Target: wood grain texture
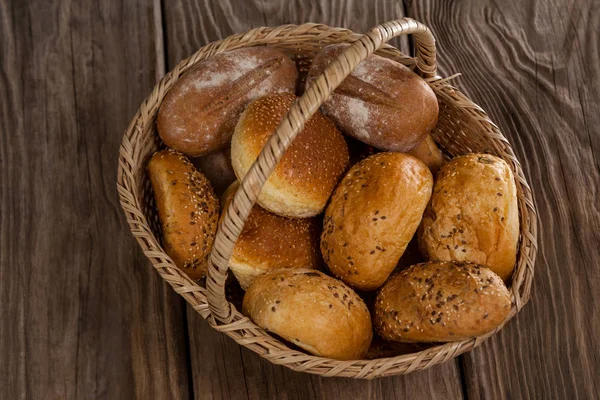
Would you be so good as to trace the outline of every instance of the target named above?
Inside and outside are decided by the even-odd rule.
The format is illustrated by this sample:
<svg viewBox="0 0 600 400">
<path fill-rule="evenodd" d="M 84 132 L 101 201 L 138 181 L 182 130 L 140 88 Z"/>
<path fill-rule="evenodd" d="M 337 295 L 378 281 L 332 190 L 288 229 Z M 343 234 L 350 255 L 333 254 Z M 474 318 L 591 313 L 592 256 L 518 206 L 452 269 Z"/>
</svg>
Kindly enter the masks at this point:
<svg viewBox="0 0 600 400">
<path fill-rule="evenodd" d="M 72 2 L 68 1 L 0 1 L 0 11 L 0 183 L 0 399 L 155 398 L 187 398 L 189 393 L 182 302 L 148 265 L 127 229 L 119 208 L 115 188 L 118 149 L 126 124 L 163 71 L 163 55 L 156 39 L 161 40 L 160 9 L 146 1 Z"/>
<path fill-rule="evenodd" d="M 419 393 L 419 398 L 455 399 L 462 396 L 460 372 L 457 363 L 453 361 L 439 367 L 406 376 L 379 379 L 370 382 L 336 378 L 322 378 L 291 371 L 286 368 L 273 365 L 224 336 L 212 330 L 198 314 L 188 307 L 189 332 L 195 397 L 203 399 L 315 399 L 371 398 L 400 399 Z M 361 1 L 251 1 L 210 1 L 178 0 L 165 3 L 164 13 L 166 32 L 165 50 L 168 56 L 168 69 L 172 69 L 178 62 L 202 46 L 229 35 L 261 26 L 275 26 L 289 23 L 320 22 L 332 26 L 344 26 L 359 32 L 367 31 L 379 23 L 401 16 L 403 10 L 399 1 L 378 0 L 368 5 Z M 405 38 L 395 44 L 407 47 Z"/>
<path fill-rule="evenodd" d="M 459 71 L 464 74 L 456 83 L 487 111 L 511 142 L 534 189 L 540 222 L 539 248 L 532 300 L 515 319 L 485 345 L 462 357 L 469 398 L 570 398 L 593 399 L 600 393 L 600 298 L 597 294 L 600 281 L 600 220 L 599 207 L 600 174 L 598 161 L 600 146 L 600 77 L 599 56 L 600 4 L 596 1 L 535 1 L 502 3 L 483 1 L 416 1 L 407 3 L 409 15 L 429 25 L 438 39 L 440 72 L 446 76 Z"/>
</svg>

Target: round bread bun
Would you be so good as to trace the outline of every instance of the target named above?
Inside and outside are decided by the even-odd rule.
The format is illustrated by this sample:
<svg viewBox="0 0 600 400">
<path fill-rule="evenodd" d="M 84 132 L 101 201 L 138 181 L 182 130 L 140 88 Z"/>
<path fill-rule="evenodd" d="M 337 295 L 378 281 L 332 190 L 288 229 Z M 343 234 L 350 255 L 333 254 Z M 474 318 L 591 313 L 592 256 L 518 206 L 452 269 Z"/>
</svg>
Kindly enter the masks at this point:
<svg viewBox="0 0 600 400">
<path fill-rule="evenodd" d="M 388 340 L 404 342 L 441 342 L 458 341 L 485 334 L 492 331 L 506 319 L 510 311 L 511 305 L 510 295 L 501 278 L 490 270 L 475 264 L 451 262 L 430 262 L 415 265 L 391 277 L 381 289 L 375 303 L 374 326 L 380 336 Z"/>
<path fill-rule="evenodd" d="M 189 160 L 180 153 L 173 150 L 168 149 L 157 152 L 153 155 L 147 165 L 147 170 L 152 186 L 161 224 L 163 237 L 162 244 L 166 253 L 171 257 L 174 263 L 192 279 L 196 280 L 205 276 L 208 268 L 208 258 L 211 251 L 216 233 L 219 214 L 219 202 L 207 178 L 195 168 Z"/>
<path fill-rule="evenodd" d="M 425 212 L 418 236 L 420 249 L 429 260 L 473 262 L 489 268 L 506 281 L 511 277 L 516 261 L 519 232 L 518 207 L 516 193 L 516 187 L 512 171 L 504 160 L 488 154 L 469 154 L 455 158 L 443 166 L 439 171 L 431 200 Z"/>
<path fill-rule="evenodd" d="M 326 210 L 321 241 L 321 253 L 332 274 L 351 286 L 358 289 L 368 291 L 378 289 L 393 271 L 418 227 L 431 195 L 433 180 L 431 173 L 424 163 L 409 155 L 401 153 L 383 152 L 366 158 L 351 168 L 337 187 Z"/>
<path fill-rule="evenodd" d="M 157 131 L 166 145 L 191 157 L 199 157 L 225 148 L 229 142 L 240 114 L 251 101 L 269 93 L 295 92 L 298 73 L 293 61 L 280 50 L 270 47 L 260 46 L 233 50 L 217 54 L 199 62 L 179 79 L 168 92 L 163 100 L 157 115 Z"/>
<path fill-rule="evenodd" d="M 369 311 L 360 297 L 343 283 L 318 271 L 306 269 L 285 269 L 269 273 L 256 279 L 245 294 L 243 302 L 243 313 L 254 321 L 257 325 L 266 330 L 272 332 L 315 355 L 342 360 L 351 360 L 362 359 L 367 353 L 372 337 L 372 327 Z"/>
<path fill-rule="evenodd" d="M 230 147 L 217 152 L 206 155 L 202 157 L 191 159 L 193 165 L 208 178 L 214 188 L 217 195 L 221 195 L 236 179 L 235 174 L 231 165 Z"/>
<path fill-rule="evenodd" d="M 304 268 L 309 269 L 322 267 L 322 261 L 319 249 L 319 240 L 321 228 L 321 221 L 317 218 L 289 218 L 276 215 L 265 210 L 256 204 L 252 210 L 236 243 L 229 263 L 229 267 L 239 282 L 241 287 L 246 290 L 256 278 L 270 271 L 283 268 Z M 227 209 L 240 183 L 236 181 L 224 193 L 221 204 L 222 211 Z M 221 221 L 225 215 L 224 211 L 221 215 Z"/>
<path fill-rule="evenodd" d="M 439 108 L 435 93 L 424 80 L 404 65 L 386 58 L 373 54 L 359 64 L 354 70 L 336 89 L 322 107 L 323 113 L 332 119 L 341 131 L 381 150 L 389 151 L 406 152 L 416 147 L 437 124 Z M 326 47 L 317 54 L 310 68 L 307 79 L 307 86 L 323 72 L 330 62 L 339 56 L 349 44 L 335 44 Z"/>
<path fill-rule="evenodd" d="M 312 217 L 322 212 L 331 194 L 348 165 L 349 161 L 348 147 L 342 136 L 332 122 L 318 112 L 308 120 L 303 131 L 299 133 L 263 187 L 257 202 L 265 209 L 279 215 L 291 217 Z M 260 153 L 267 140 L 276 129 L 297 96 L 289 94 L 268 95 L 251 103 L 243 113 L 236 127 L 232 140 L 231 154 L 233 168 L 239 180 L 243 178 Z"/>
</svg>

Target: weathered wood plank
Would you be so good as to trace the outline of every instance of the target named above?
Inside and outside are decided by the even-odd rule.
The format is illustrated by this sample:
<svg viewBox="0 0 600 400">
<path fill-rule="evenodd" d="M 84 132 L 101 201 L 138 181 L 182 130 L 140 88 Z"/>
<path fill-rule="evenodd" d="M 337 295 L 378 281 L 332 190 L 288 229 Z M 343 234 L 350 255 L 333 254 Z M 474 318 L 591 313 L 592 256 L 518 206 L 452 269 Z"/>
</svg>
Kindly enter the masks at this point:
<svg viewBox="0 0 600 400">
<path fill-rule="evenodd" d="M 188 308 L 189 332 L 195 397 L 206 399 L 303 399 L 384 398 L 388 399 L 412 397 L 419 392 L 419 398 L 453 399 L 462 397 L 460 373 L 457 362 L 451 362 L 437 368 L 403 377 L 385 378 L 369 382 L 346 379 L 322 378 L 294 372 L 282 367 L 275 366 L 262 359 L 247 349 L 243 349 L 228 338 L 214 331 L 192 309 Z M 274 26 L 290 23 L 319 22 L 334 26 L 344 26 L 359 32 L 366 31 L 378 23 L 398 17 L 403 11 L 398 2 L 386 0 L 379 0 L 367 5 L 360 1 L 315 1 L 305 2 L 300 0 L 276 2 L 250 1 L 198 1 L 179 0 L 170 2 L 165 6 L 166 48 L 169 70 L 200 47 L 218 39 L 259 26 Z"/>
<path fill-rule="evenodd" d="M 441 1 L 407 2 L 409 15 L 428 24 L 438 38 L 440 71 L 446 76 L 456 72 L 464 73 L 456 83 L 488 112 L 511 142 L 534 188 L 540 221 L 539 251 L 531 303 L 499 334 L 482 347 L 462 357 L 469 398 L 598 398 L 600 362 L 600 300 L 596 289 L 600 283 L 600 231 L 599 202 L 600 176 L 598 159 L 600 114 L 600 77 L 598 35 L 600 28 L 600 4 L 596 1 L 536 1 L 500 3 L 482 0 L 461 2 Z"/>
<path fill-rule="evenodd" d="M 5 399 L 34 398 L 186 398 L 189 394 L 182 302 L 148 265 L 132 240 L 118 205 L 115 187 L 118 148 L 127 122 L 163 72 L 164 56 L 161 52 L 160 8 L 146 1 L 71 2 L 65 1 L 0 1 L 0 16 L 0 183 L 0 377 L 0 397 Z"/>
</svg>

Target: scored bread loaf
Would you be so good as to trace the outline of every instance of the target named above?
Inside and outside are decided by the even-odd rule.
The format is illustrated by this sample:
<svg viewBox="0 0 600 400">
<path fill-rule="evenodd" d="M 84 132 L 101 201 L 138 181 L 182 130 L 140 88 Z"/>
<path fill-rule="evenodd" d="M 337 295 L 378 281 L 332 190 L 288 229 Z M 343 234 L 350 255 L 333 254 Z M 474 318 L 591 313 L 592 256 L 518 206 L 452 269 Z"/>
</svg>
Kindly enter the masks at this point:
<svg viewBox="0 0 600 400">
<path fill-rule="evenodd" d="M 415 265 L 391 277 L 381 289 L 375 303 L 374 326 L 379 335 L 388 340 L 404 342 L 442 342 L 457 341 L 485 334 L 495 329 L 507 318 L 511 305 L 509 292 L 500 278 L 490 270 L 475 264 L 452 262 L 443 262 L 436 261 Z"/>
<path fill-rule="evenodd" d="M 381 150 L 406 152 L 416 147 L 437 124 L 439 108 L 435 93 L 423 79 L 402 64 L 374 54 L 359 64 L 331 95 L 322 107 L 323 113 L 332 119 L 341 131 Z M 326 47 L 316 55 L 308 73 L 307 86 L 323 72 L 330 62 L 338 57 L 349 44 L 335 44 Z"/>
<path fill-rule="evenodd" d="M 367 352 L 372 338 L 372 327 L 369 311 L 360 297 L 343 283 L 318 271 L 304 269 L 277 270 L 259 277 L 250 287 L 243 298 L 243 314 L 249 317 L 260 327 L 276 334 L 315 355 L 342 360 L 351 360 L 362 359 Z"/>
<path fill-rule="evenodd" d="M 384 152 L 368 157 L 352 167 L 337 187 L 326 210 L 321 241 L 321 253 L 332 274 L 355 288 L 368 291 L 376 289 L 383 284 L 395 267 L 417 229 L 431 194 L 433 179 L 430 171 L 421 161 L 407 154 Z"/>
<path fill-rule="evenodd" d="M 173 150 L 162 150 L 153 155 L 147 165 L 147 170 L 152 186 L 161 224 L 163 239 L 162 244 L 166 252 L 177 266 L 181 269 L 192 279 L 199 279 L 205 276 L 208 266 L 208 259 L 215 237 L 219 215 L 219 205 L 218 200 L 207 178 L 195 168 L 185 156 Z"/>
<path fill-rule="evenodd" d="M 257 202 L 267 210 L 282 216 L 295 217 L 312 217 L 322 212 L 331 194 L 348 165 L 349 159 L 347 143 L 331 121 L 317 111 L 306 123 L 304 128 L 294 140 L 263 187 Z M 259 155 L 270 136 L 274 132 L 296 98 L 292 94 L 267 95 L 251 103 L 243 113 L 236 127 L 232 142 L 231 152 L 233 168 L 239 180 L 243 178 Z"/>
<path fill-rule="evenodd" d="M 252 47 L 223 52 L 199 62 L 179 79 L 165 96 L 157 115 L 157 128 L 160 136 L 167 146 L 193 157 L 202 156 L 226 147 L 233 133 L 236 124 L 243 109 L 253 100 L 270 93 L 294 93 L 298 75 L 294 62 L 281 51 L 270 47 Z"/>
<path fill-rule="evenodd" d="M 321 220 L 316 218 L 287 218 L 268 212 L 258 205 L 254 205 L 237 240 L 231 257 L 229 261 L 229 267 L 239 282 L 241 287 L 246 290 L 256 278 L 270 271 L 283 268 L 320 268 L 322 264 L 319 248 L 319 240 L 321 229 Z M 235 181 L 224 194 L 222 201 L 222 210 L 226 210 L 239 186 L 239 182 Z M 225 215 L 224 211 L 221 215 L 221 221 Z"/>
<path fill-rule="evenodd" d="M 431 201 L 426 210 L 419 231 L 419 246 L 426 257 L 431 260 L 454 261 L 466 261 L 480 264 L 489 268 L 506 281 L 510 278 L 515 265 L 519 232 L 518 210 L 515 181 L 511 169 L 503 159 L 487 154 L 469 154 L 455 158 L 443 166 L 439 171 Z"/>
</svg>

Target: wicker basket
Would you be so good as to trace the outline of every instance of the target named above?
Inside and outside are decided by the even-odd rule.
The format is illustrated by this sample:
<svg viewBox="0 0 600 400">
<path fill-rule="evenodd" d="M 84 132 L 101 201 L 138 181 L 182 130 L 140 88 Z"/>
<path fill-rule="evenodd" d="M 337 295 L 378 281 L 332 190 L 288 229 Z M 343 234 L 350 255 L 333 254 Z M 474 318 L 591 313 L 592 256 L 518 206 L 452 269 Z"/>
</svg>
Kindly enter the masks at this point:
<svg viewBox="0 0 600 400">
<path fill-rule="evenodd" d="M 436 74 L 435 41 L 429 29 L 419 22 L 406 18 L 381 25 L 364 36 L 348 30 L 318 24 L 288 25 L 272 28 L 259 28 L 209 44 L 181 63 L 161 80 L 141 106 L 124 135 L 120 153 L 117 185 L 121 203 L 131 230 L 146 255 L 161 276 L 215 328 L 272 362 L 295 370 L 326 376 L 338 376 L 356 378 L 370 378 L 408 373 L 442 363 L 476 347 L 500 329 L 485 335 L 462 341 L 435 345 L 416 352 L 383 358 L 349 361 L 341 361 L 314 356 L 295 349 L 267 333 L 241 314 L 232 303 L 228 302 L 225 293 L 228 261 L 237 238 L 262 186 L 304 123 L 319 107 L 346 76 L 372 52 L 399 62 L 413 69 L 428 81 L 440 101 L 439 122 L 433 136 L 443 150 L 453 156 L 474 152 L 487 152 L 503 158 L 512 168 L 516 179 L 521 233 L 519 243 L 518 261 L 511 285 L 512 307 L 507 322 L 529 301 L 537 247 L 536 213 L 531 192 L 520 165 L 506 139 L 482 109 Z M 354 42 L 296 102 L 266 145 L 258 159 L 247 174 L 229 207 L 223 223 L 219 228 L 211 256 L 206 288 L 191 280 L 177 268 L 161 247 L 159 225 L 151 188 L 145 170 L 146 161 L 162 144 L 156 132 L 155 119 L 159 107 L 167 92 L 186 71 L 202 60 L 224 51 L 258 45 L 272 46 L 285 50 L 296 62 L 303 78 L 313 57 L 323 46 L 339 42 Z M 414 58 L 407 57 L 396 49 L 383 43 L 400 34 L 414 34 L 416 54 Z"/>
</svg>

